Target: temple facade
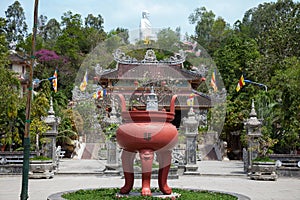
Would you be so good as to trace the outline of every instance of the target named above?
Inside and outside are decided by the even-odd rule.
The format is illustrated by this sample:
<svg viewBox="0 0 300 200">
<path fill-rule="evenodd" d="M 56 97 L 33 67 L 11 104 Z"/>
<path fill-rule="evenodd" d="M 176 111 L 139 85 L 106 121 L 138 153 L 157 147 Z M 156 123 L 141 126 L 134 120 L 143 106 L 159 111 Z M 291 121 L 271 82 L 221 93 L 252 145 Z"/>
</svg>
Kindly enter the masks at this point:
<svg viewBox="0 0 300 200">
<path fill-rule="evenodd" d="M 175 107 L 176 113 L 173 123 L 178 129 L 181 123 L 181 119 L 186 116 L 191 107 L 200 115 L 206 115 L 207 111 L 211 106 L 211 101 L 209 96 L 196 90 L 200 84 L 204 84 L 204 78 L 202 74 L 190 70 L 184 69 L 183 64 L 185 60 L 185 56 L 183 52 L 179 52 L 167 59 L 163 60 L 157 60 L 154 50 L 148 49 L 146 52 L 143 60 L 138 60 L 129 56 L 118 50 L 114 54 L 114 59 L 116 62 L 116 67 L 113 69 L 104 71 L 99 77 L 98 82 L 106 92 L 107 98 L 111 98 L 120 93 L 124 95 L 127 102 L 128 109 L 146 110 L 146 97 L 150 92 L 151 88 L 153 88 L 158 97 L 159 109 L 169 110 L 170 98 L 175 94 L 177 95 L 177 99 Z"/>
</svg>

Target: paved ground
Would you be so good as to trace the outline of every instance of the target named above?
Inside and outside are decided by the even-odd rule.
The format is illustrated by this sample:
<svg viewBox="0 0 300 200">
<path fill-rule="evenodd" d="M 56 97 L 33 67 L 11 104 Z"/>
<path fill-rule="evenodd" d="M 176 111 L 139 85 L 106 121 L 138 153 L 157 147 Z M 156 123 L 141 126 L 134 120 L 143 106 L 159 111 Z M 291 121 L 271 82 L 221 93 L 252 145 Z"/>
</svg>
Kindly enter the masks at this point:
<svg viewBox="0 0 300 200">
<path fill-rule="evenodd" d="M 300 199 L 300 178 L 287 178 L 281 177 L 276 181 L 256 181 L 248 179 L 243 172 L 243 166 L 242 162 L 236 161 L 199 161 L 199 166 L 200 176 L 180 176 L 179 179 L 169 180 L 170 187 L 187 188 L 213 190 L 239 193 L 247 196 L 254 200 L 293 200 Z M 121 187 L 125 181 L 120 176 L 114 177 L 110 177 L 104 176 L 102 172 L 105 165 L 105 161 L 93 160 L 71 160 L 63 159 L 60 164 L 60 172 L 52 179 L 29 179 L 29 200 L 46 200 L 48 196 L 54 193 L 71 190 L 75 190 L 88 188 L 111 187 Z M 21 188 L 21 176 L 0 176 L 0 200 L 15 200 L 19 199 Z M 135 187 L 141 187 L 141 179 L 135 180 Z M 157 187 L 157 180 L 152 180 L 152 186 Z"/>
</svg>

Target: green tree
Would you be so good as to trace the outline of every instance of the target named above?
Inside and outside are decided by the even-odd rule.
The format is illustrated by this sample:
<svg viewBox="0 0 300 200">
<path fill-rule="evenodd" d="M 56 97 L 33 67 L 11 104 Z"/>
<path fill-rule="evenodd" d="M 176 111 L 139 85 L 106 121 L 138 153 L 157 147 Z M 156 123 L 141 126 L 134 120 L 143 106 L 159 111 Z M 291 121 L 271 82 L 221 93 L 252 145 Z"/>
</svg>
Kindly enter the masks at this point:
<svg viewBox="0 0 300 200">
<path fill-rule="evenodd" d="M 274 87 L 273 92 L 276 99 L 277 99 L 278 105 L 274 111 L 279 114 L 273 120 L 272 126 L 275 138 L 279 140 L 278 144 L 275 146 L 280 153 L 289 153 L 296 150 L 300 147 L 300 108 L 300 98 L 297 92 L 300 88 L 300 62 L 299 58 L 295 57 L 291 57 L 284 60 L 285 65 L 285 69 L 280 70 L 276 71 L 276 75 L 272 79 L 272 84 Z"/>
<path fill-rule="evenodd" d="M 299 90 L 299 46 L 297 43 L 299 35 L 299 3 L 289 0 L 278 0 L 277 2 L 265 3 L 247 11 L 244 16 L 242 22 L 236 22 L 235 27 L 235 34 L 245 37 L 249 37 L 256 41 L 261 56 L 251 62 L 252 67 L 247 70 L 247 77 L 252 80 L 267 84 L 269 89 L 267 93 L 262 94 L 254 91 L 251 92 L 252 98 L 254 97 L 259 107 L 258 112 L 264 120 L 263 135 L 279 142 L 274 147 L 275 153 L 289 153 L 299 148 L 299 96 L 294 92 Z M 247 93 L 251 87 L 247 86 Z"/>
<path fill-rule="evenodd" d="M 57 146 L 58 145 L 62 147 L 62 149 L 67 150 L 74 145 L 73 140 L 78 139 L 78 133 L 81 133 L 83 129 L 83 120 L 80 114 L 76 111 L 70 108 L 68 108 L 61 111 L 61 122 L 58 128 L 58 135 L 56 139 Z M 72 151 L 73 149 L 72 147 L 72 150 L 69 150 Z M 69 154 L 69 151 L 67 153 Z"/>
<path fill-rule="evenodd" d="M 32 34 L 30 33 L 25 39 L 25 40 L 20 43 L 19 46 L 22 50 L 25 53 L 29 55 L 31 54 L 32 48 Z M 43 40 L 41 36 L 39 35 L 37 35 L 36 38 L 36 50 L 39 50 L 43 48 Z"/>
<path fill-rule="evenodd" d="M 30 134 L 32 145 L 30 146 L 34 147 L 38 154 L 40 153 L 39 151 L 44 137 L 43 136 L 45 132 L 49 129 L 48 125 L 42 119 L 48 115 L 48 111 L 50 107 L 50 84 L 46 82 L 42 82 L 40 87 L 35 89 L 37 94 L 35 95 L 32 103 L 31 120 L 32 120 L 30 128 Z"/>
<path fill-rule="evenodd" d="M 1 93 L 0 98 L 0 134 L 2 135 L 1 140 L 2 145 L 8 145 L 11 150 L 11 145 L 15 143 L 20 145 L 22 142 L 20 133 L 16 125 L 18 114 L 19 106 L 21 106 L 19 95 L 20 82 L 17 78 L 16 74 L 5 68 L 0 66 L 0 79 L 2 83 L 0 86 Z"/>
<path fill-rule="evenodd" d="M 218 49 L 223 41 L 227 36 L 229 28 L 229 26 L 222 17 L 217 17 L 219 18 L 215 19 L 215 14 L 211 11 L 207 11 L 205 7 L 200 7 L 202 8 L 198 8 L 189 16 L 189 20 L 191 24 L 196 24 L 195 31 L 195 36 L 191 37 L 198 42 L 201 46 L 203 46 L 210 55 L 213 55 L 214 51 Z"/>
<path fill-rule="evenodd" d="M 260 58 L 259 47 L 254 39 L 244 37 L 238 34 L 233 34 L 226 38 L 223 43 L 222 47 L 218 48 L 215 52 L 213 56 L 217 66 L 221 74 L 227 91 L 231 94 L 236 95 L 236 91 L 235 90 L 237 82 L 242 74 L 246 74 L 246 78 L 253 79 L 251 80 L 255 81 L 255 71 L 253 71 L 253 66 L 256 60 Z"/>
<path fill-rule="evenodd" d="M 88 15 L 85 19 L 85 26 L 89 28 L 94 28 L 94 29 L 99 31 L 103 31 L 103 26 L 104 20 L 100 14 L 96 17 L 94 15 L 90 14 L 88 14 Z"/>
<path fill-rule="evenodd" d="M 128 29 L 117 27 L 117 28 L 110 31 L 107 37 L 109 38 L 117 36 L 118 37 L 122 40 L 122 43 L 127 44 L 129 44 L 129 34 Z"/>
<path fill-rule="evenodd" d="M 261 4 L 254 8 L 247 11 L 243 19 L 242 27 L 246 30 L 248 35 L 256 40 L 260 48 L 260 52 L 265 56 L 258 64 L 257 67 L 260 68 L 264 67 L 263 73 L 261 73 L 261 78 L 265 77 L 265 81 L 269 82 L 271 78 L 275 73 L 275 71 L 285 66 L 284 65 L 283 61 L 286 57 L 297 56 L 299 57 L 300 53 L 300 48 L 298 44 L 298 39 L 300 35 L 300 30 L 298 25 L 300 21 L 299 15 L 300 9 L 300 3 L 289 0 L 279 0 L 275 2 Z"/>
<path fill-rule="evenodd" d="M 232 31 L 224 40 L 221 47 L 217 48 L 213 56 L 216 64 L 222 76 L 227 93 L 227 97 L 226 116 L 224 125 L 222 138 L 228 141 L 232 139 L 232 132 L 242 134 L 244 130 L 244 126 L 243 125 L 244 121 L 248 116 L 251 107 L 250 102 L 254 97 L 258 89 L 250 85 L 245 86 L 240 92 L 236 93 L 236 87 L 240 77 L 244 74 L 245 77 L 251 80 L 255 81 L 256 72 L 252 70 L 253 64 L 256 60 L 260 58 L 259 48 L 255 40 L 251 38 L 245 36 L 238 32 Z"/>
<path fill-rule="evenodd" d="M 8 63 L 8 51 L 6 39 L 4 31 L 5 24 L 5 20 L 4 18 L 0 18 L 0 67 L 3 67 L 7 65 Z"/>
<path fill-rule="evenodd" d="M 46 24 L 41 33 L 43 39 L 45 43 L 45 46 L 49 49 L 53 50 L 57 41 L 58 37 L 60 36 L 62 31 L 61 30 L 60 24 L 56 19 L 52 18 Z"/>
<path fill-rule="evenodd" d="M 26 20 L 24 11 L 19 1 L 15 1 L 12 5 L 11 4 L 5 12 L 6 20 L 6 28 L 5 26 L 7 41 L 10 43 L 14 43 L 17 45 L 23 42 L 24 38 L 27 34 L 27 25 L 25 20 Z"/>
<path fill-rule="evenodd" d="M 106 37 L 106 34 L 103 28 L 103 25 L 104 21 L 101 15 L 99 15 L 96 17 L 91 14 L 89 14 L 85 19 L 85 27 L 83 28 L 84 30 L 84 35 L 85 41 L 84 39 L 83 44 L 85 44 L 85 50 L 82 50 L 86 53 L 88 53 L 93 49 L 100 43 L 98 42 L 104 41 Z"/>
<path fill-rule="evenodd" d="M 157 33 L 157 40 L 158 48 L 162 50 L 174 52 L 178 52 L 179 48 L 178 48 L 180 41 L 180 37 L 177 32 L 174 31 L 169 28 L 165 28 L 167 29 L 163 29 Z M 164 56 L 169 56 L 167 55 L 166 55 Z"/>
<path fill-rule="evenodd" d="M 58 38 L 55 47 L 56 52 L 60 53 L 59 54 L 67 56 L 70 60 L 73 66 L 74 67 L 78 68 L 83 58 L 82 52 L 81 50 L 82 46 L 84 49 L 84 46 L 82 42 L 84 38 L 84 35 L 82 29 L 82 22 L 81 15 L 79 14 L 74 14 L 70 11 L 68 11 L 61 17 L 62 21 L 61 24 L 62 28 L 63 26 L 62 33 Z"/>
<path fill-rule="evenodd" d="M 47 20 L 48 20 L 47 16 L 41 15 L 40 16 L 38 20 L 38 24 L 37 29 L 38 27 L 38 33 L 36 34 L 41 35 L 42 35 L 46 26 Z"/>
<path fill-rule="evenodd" d="M 212 26 L 210 35 L 211 38 L 209 43 L 208 50 L 212 53 L 216 51 L 221 45 L 223 41 L 223 40 L 227 38 L 230 31 L 228 26 L 224 19 L 220 17 L 218 17 L 214 22 Z"/>
<path fill-rule="evenodd" d="M 211 33 L 215 19 L 215 14 L 211 11 L 207 11 L 205 7 L 200 7 L 202 8 L 196 8 L 194 12 L 189 16 L 189 20 L 191 24 L 196 24 L 195 31 L 195 37 L 194 39 L 202 46 L 206 49 L 208 49 L 209 43 L 211 40 Z"/>
</svg>

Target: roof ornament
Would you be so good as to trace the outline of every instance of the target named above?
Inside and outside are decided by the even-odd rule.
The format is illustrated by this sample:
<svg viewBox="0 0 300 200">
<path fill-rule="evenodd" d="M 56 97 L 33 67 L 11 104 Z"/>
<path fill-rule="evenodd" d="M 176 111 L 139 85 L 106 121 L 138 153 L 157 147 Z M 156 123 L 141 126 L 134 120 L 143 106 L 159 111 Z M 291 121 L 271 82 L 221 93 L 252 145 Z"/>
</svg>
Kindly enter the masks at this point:
<svg viewBox="0 0 300 200">
<path fill-rule="evenodd" d="M 114 59 L 118 62 L 124 62 L 131 63 L 137 60 L 135 59 L 134 59 L 127 55 L 120 49 L 116 49 L 116 50 L 113 54 Z"/>
<path fill-rule="evenodd" d="M 182 64 L 185 60 L 186 56 L 184 51 L 180 49 L 178 53 L 174 53 L 174 56 L 171 56 L 171 57 L 164 60 L 160 60 L 158 61 L 156 57 L 155 52 L 153 49 L 148 49 L 146 52 L 143 60 L 138 60 L 127 55 L 121 50 L 120 49 L 116 49 L 116 50 L 113 54 L 114 60 L 118 62 L 118 63 L 129 64 L 145 64 L 149 63 L 151 64 L 155 63 L 168 64 L 174 65 L 178 64 Z"/>
<path fill-rule="evenodd" d="M 174 56 L 172 56 L 169 58 L 169 62 L 172 62 L 170 63 L 175 62 L 184 62 L 186 57 L 185 53 L 182 49 L 180 50 L 179 51 L 179 52 L 174 54 Z"/>
<path fill-rule="evenodd" d="M 100 65 L 101 64 L 97 64 L 95 67 L 95 72 L 97 75 L 101 75 L 102 74 L 104 70 Z"/>
<path fill-rule="evenodd" d="M 152 62 L 156 63 L 158 62 L 155 54 L 154 50 L 150 49 L 148 50 L 147 50 L 143 60 L 142 59 L 142 63 L 154 63 Z"/>
</svg>

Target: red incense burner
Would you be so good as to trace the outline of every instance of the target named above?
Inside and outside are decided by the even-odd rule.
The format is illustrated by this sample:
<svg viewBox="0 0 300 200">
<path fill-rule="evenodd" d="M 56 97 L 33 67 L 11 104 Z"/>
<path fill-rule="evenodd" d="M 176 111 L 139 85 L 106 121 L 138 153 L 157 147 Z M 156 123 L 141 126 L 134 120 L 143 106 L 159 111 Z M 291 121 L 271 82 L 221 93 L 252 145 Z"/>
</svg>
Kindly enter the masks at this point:
<svg viewBox="0 0 300 200">
<path fill-rule="evenodd" d="M 175 111 L 175 105 L 176 95 L 173 96 L 170 103 L 170 112 L 152 110 L 138 111 L 127 111 L 126 108 L 125 99 L 123 95 L 119 95 L 121 100 L 122 116 L 124 123 L 120 125 L 117 131 L 116 136 L 117 141 L 121 148 L 123 148 L 121 159 L 122 159 L 122 164 L 125 180 L 125 185 L 120 190 L 120 194 L 126 194 L 130 192 L 134 183 L 134 173 L 133 164 L 136 153 L 138 152 L 140 156 L 142 167 L 142 189 L 141 194 L 144 196 L 151 196 L 150 184 L 151 178 L 152 164 L 154 156 L 154 152 L 156 153 L 159 164 L 159 168 L 158 181 L 160 190 L 164 194 L 172 194 L 172 189 L 167 184 L 167 179 L 169 170 L 171 163 L 171 154 L 172 148 L 177 144 L 178 134 L 176 127 L 170 123 L 174 119 Z"/>
</svg>

